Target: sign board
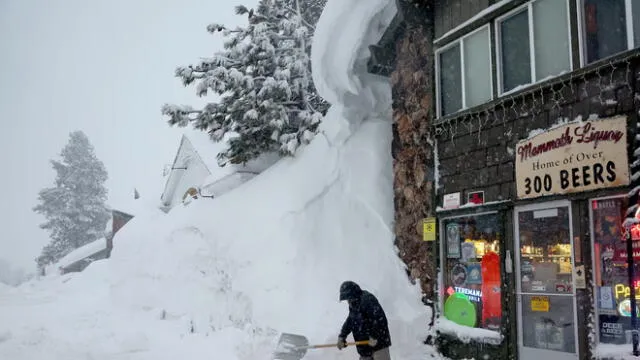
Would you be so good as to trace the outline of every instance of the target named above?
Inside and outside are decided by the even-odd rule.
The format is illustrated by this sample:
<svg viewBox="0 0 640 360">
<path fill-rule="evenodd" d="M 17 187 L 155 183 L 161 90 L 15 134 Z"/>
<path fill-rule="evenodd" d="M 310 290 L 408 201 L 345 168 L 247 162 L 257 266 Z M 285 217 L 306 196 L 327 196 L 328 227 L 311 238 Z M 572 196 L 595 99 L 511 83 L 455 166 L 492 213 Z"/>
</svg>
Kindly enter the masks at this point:
<svg viewBox="0 0 640 360">
<path fill-rule="evenodd" d="M 615 309 L 614 301 L 613 288 L 609 286 L 598 287 L 598 293 L 599 297 L 598 308 L 600 310 L 607 309 L 611 310 Z"/>
<path fill-rule="evenodd" d="M 549 304 L 549 297 L 547 296 L 532 296 L 531 301 L 531 311 L 536 312 L 549 312 L 550 305 Z"/>
<path fill-rule="evenodd" d="M 550 130 L 528 139 L 519 142 L 516 147 L 515 172 L 518 199 L 534 198 L 548 195 L 574 193 L 619 186 L 629 185 L 629 169 L 627 157 L 627 142 L 626 115 L 608 119 L 571 123 Z"/>
<path fill-rule="evenodd" d="M 467 196 L 467 203 L 472 204 L 479 205 L 484 204 L 484 191 L 477 191 L 473 192 L 469 192 Z"/>
<path fill-rule="evenodd" d="M 423 241 L 435 241 L 436 239 L 436 218 L 430 217 L 431 218 L 427 218 L 423 219 Z"/>
<path fill-rule="evenodd" d="M 578 289 L 586 289 L 585 269 L 584 265 L 579 265 L 574 267 L 573 276 L 574 276 L 575 288 Z"/>
<path fill-rule="evenodd" d="M 461 203 L 460 204 L 461 198 L 461 194 L 462 193 L 459 192 L 455 193 L 445 194 L 443 200 L 443 208 L 446 209 L 455 209 L 459 207 Z"/>
</svg>

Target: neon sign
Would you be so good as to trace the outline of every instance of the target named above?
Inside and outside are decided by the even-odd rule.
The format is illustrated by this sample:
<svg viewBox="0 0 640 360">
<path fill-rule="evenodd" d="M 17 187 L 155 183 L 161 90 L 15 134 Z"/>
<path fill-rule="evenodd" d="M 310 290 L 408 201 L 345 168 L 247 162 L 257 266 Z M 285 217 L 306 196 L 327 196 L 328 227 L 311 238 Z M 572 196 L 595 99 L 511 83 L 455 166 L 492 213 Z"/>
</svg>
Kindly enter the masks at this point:
<svg viewBox="0 0 640 360">
<path fill-rule="evenodd" d="M 625 317 L 631 317 L 631 303 L 629 299 L 626 299 L 619 303 L 618 310 L 620 316 Z M 636 305 L 637 316 L 640 317 L 640 308 Z"/>
<path fill-rule="evenodd" d="M 614 288 L 614 295 L 617 301 L 620 302 L 620 300 L 624 300 L 630 296 L 630 287 L 626 285 L 622 284 L 616 284 Z M 636 299 L 640 300 L 640 280 L 635 280 L 634 283 L 634 287 L 636 290 Z"/>
</svg>

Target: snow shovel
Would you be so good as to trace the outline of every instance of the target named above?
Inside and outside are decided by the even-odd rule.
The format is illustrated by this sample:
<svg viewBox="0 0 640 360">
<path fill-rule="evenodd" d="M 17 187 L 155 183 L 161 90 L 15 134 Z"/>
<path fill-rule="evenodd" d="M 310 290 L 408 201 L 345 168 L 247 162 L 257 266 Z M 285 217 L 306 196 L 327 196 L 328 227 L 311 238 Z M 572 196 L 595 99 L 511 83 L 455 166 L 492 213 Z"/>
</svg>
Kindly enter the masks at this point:
<svg viewBox="0 0 640 360">
<path fill-rule="evenodd" d="M 312 349 L 336 347 L 336 344 L 309 345 L 308 339 L 305 336 L 285 333 L 283 333 L 280 338 L 273 357 L 274 360 L 299 360 L 304 357 L 308 349 Z M 370 342 L 364 339 L 363 341 L 351 342 L 346 343 L 346 345 L 366 345 Z"/>
</svg>

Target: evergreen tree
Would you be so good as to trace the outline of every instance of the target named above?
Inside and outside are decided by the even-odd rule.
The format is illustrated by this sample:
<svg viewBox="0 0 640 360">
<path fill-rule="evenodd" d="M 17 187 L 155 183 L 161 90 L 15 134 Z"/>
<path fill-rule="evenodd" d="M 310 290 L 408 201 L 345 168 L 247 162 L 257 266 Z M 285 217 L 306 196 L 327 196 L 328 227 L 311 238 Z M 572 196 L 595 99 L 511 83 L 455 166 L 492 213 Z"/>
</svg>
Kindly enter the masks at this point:
<svg viewBox="0 0 640 360">
<path fill-rule="evenodd" d="M 286 4 L 287 0 L 261 0 L 255 10 L 240 6 L 236 6 L 236 15 L 248 15 L 249 25 L 231 30 L 220 24 L 210 24 L 207 29 L 212 33 L 222 32 L 226 39 L 223 50 L 195 65 L 177 68 L 175 75 L 181 78 L 185 86 L 197 82 L 197 95 L 204 96 L 211 92 L 220 96 L 219 101 L 210 103 L 200 110 L 187 106 L 165 105 L 162 110 L 164 115 L 169 117 L 169 125 L 186 126 L 191 122 L 195 128 L 209 133 L 213 141 L 219 141 L 228 136 L 228 147 L 217 156 L 221 167 L 228 162 L 236 164 L 244 163 L 264 153 L 278 152 L 282 155 L 292 155 L 301 144 L 306 144 L 315 136 L 319 124 L 329 105 L 319 97 L 312 82 L 309 57 L 312 32 L 303 17 L 298 4 L 294 9 Z"/>
<path fill-rule="evenodd" d="M 327 0 L 285 0 L 285 5 L 290 9 L 295 12 L 299 5 L 301 11 L 300 12 L 305 25 L 315 30 L 315 26 L 318 20 L 321 15 L 324 8 Z"/>
<path fill-rule="evenodd" d="M 51 242 L 43 248 L 42 253 L 36 260 L 40 268 L 55 262 L 73 250 L 97 239 L 103 236 L 103 231 L 109 218 L 109 214 L 105 203 L 107 196 L 107 191 L 104 184 L 107 179 L 107 173 L 103 164 L 94 154 L 94 150 L 86 135 L 81 130 L 70 133 L 68 144 L 61 151 L 61 161 L 51 160 L 56 175 L 54 187 L 42 189 L 39 193 L 39 204 L 32 209 L 45 217 L 46 222 L 40 225 L 41 229 L 49 230 Z"/>
</svg>

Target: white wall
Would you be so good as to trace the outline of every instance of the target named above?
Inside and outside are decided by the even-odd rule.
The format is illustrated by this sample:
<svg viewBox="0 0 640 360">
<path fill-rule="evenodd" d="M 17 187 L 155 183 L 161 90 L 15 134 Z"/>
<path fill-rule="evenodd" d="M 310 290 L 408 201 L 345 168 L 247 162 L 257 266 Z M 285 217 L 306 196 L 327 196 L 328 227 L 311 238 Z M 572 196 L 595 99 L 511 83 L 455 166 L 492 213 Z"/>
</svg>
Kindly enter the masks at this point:
<svg viewBox="0 0 640 360">
<path fill-rule="evenodd" d="M 176 182 L 170 202 L 169 206 L 172 207 L 182 202 L 182 198 L 185 192 L 191 187 L 199 187 L 210 174 L 209 170 L 201 160 L 189 142 L 188 141 L 183 144 L 178 160 L 176 163 L 176 167 L 186 167 L 186 170 L 172 170 L 175 171 L 180 171 L 182 174 Z"/>
</svg>

